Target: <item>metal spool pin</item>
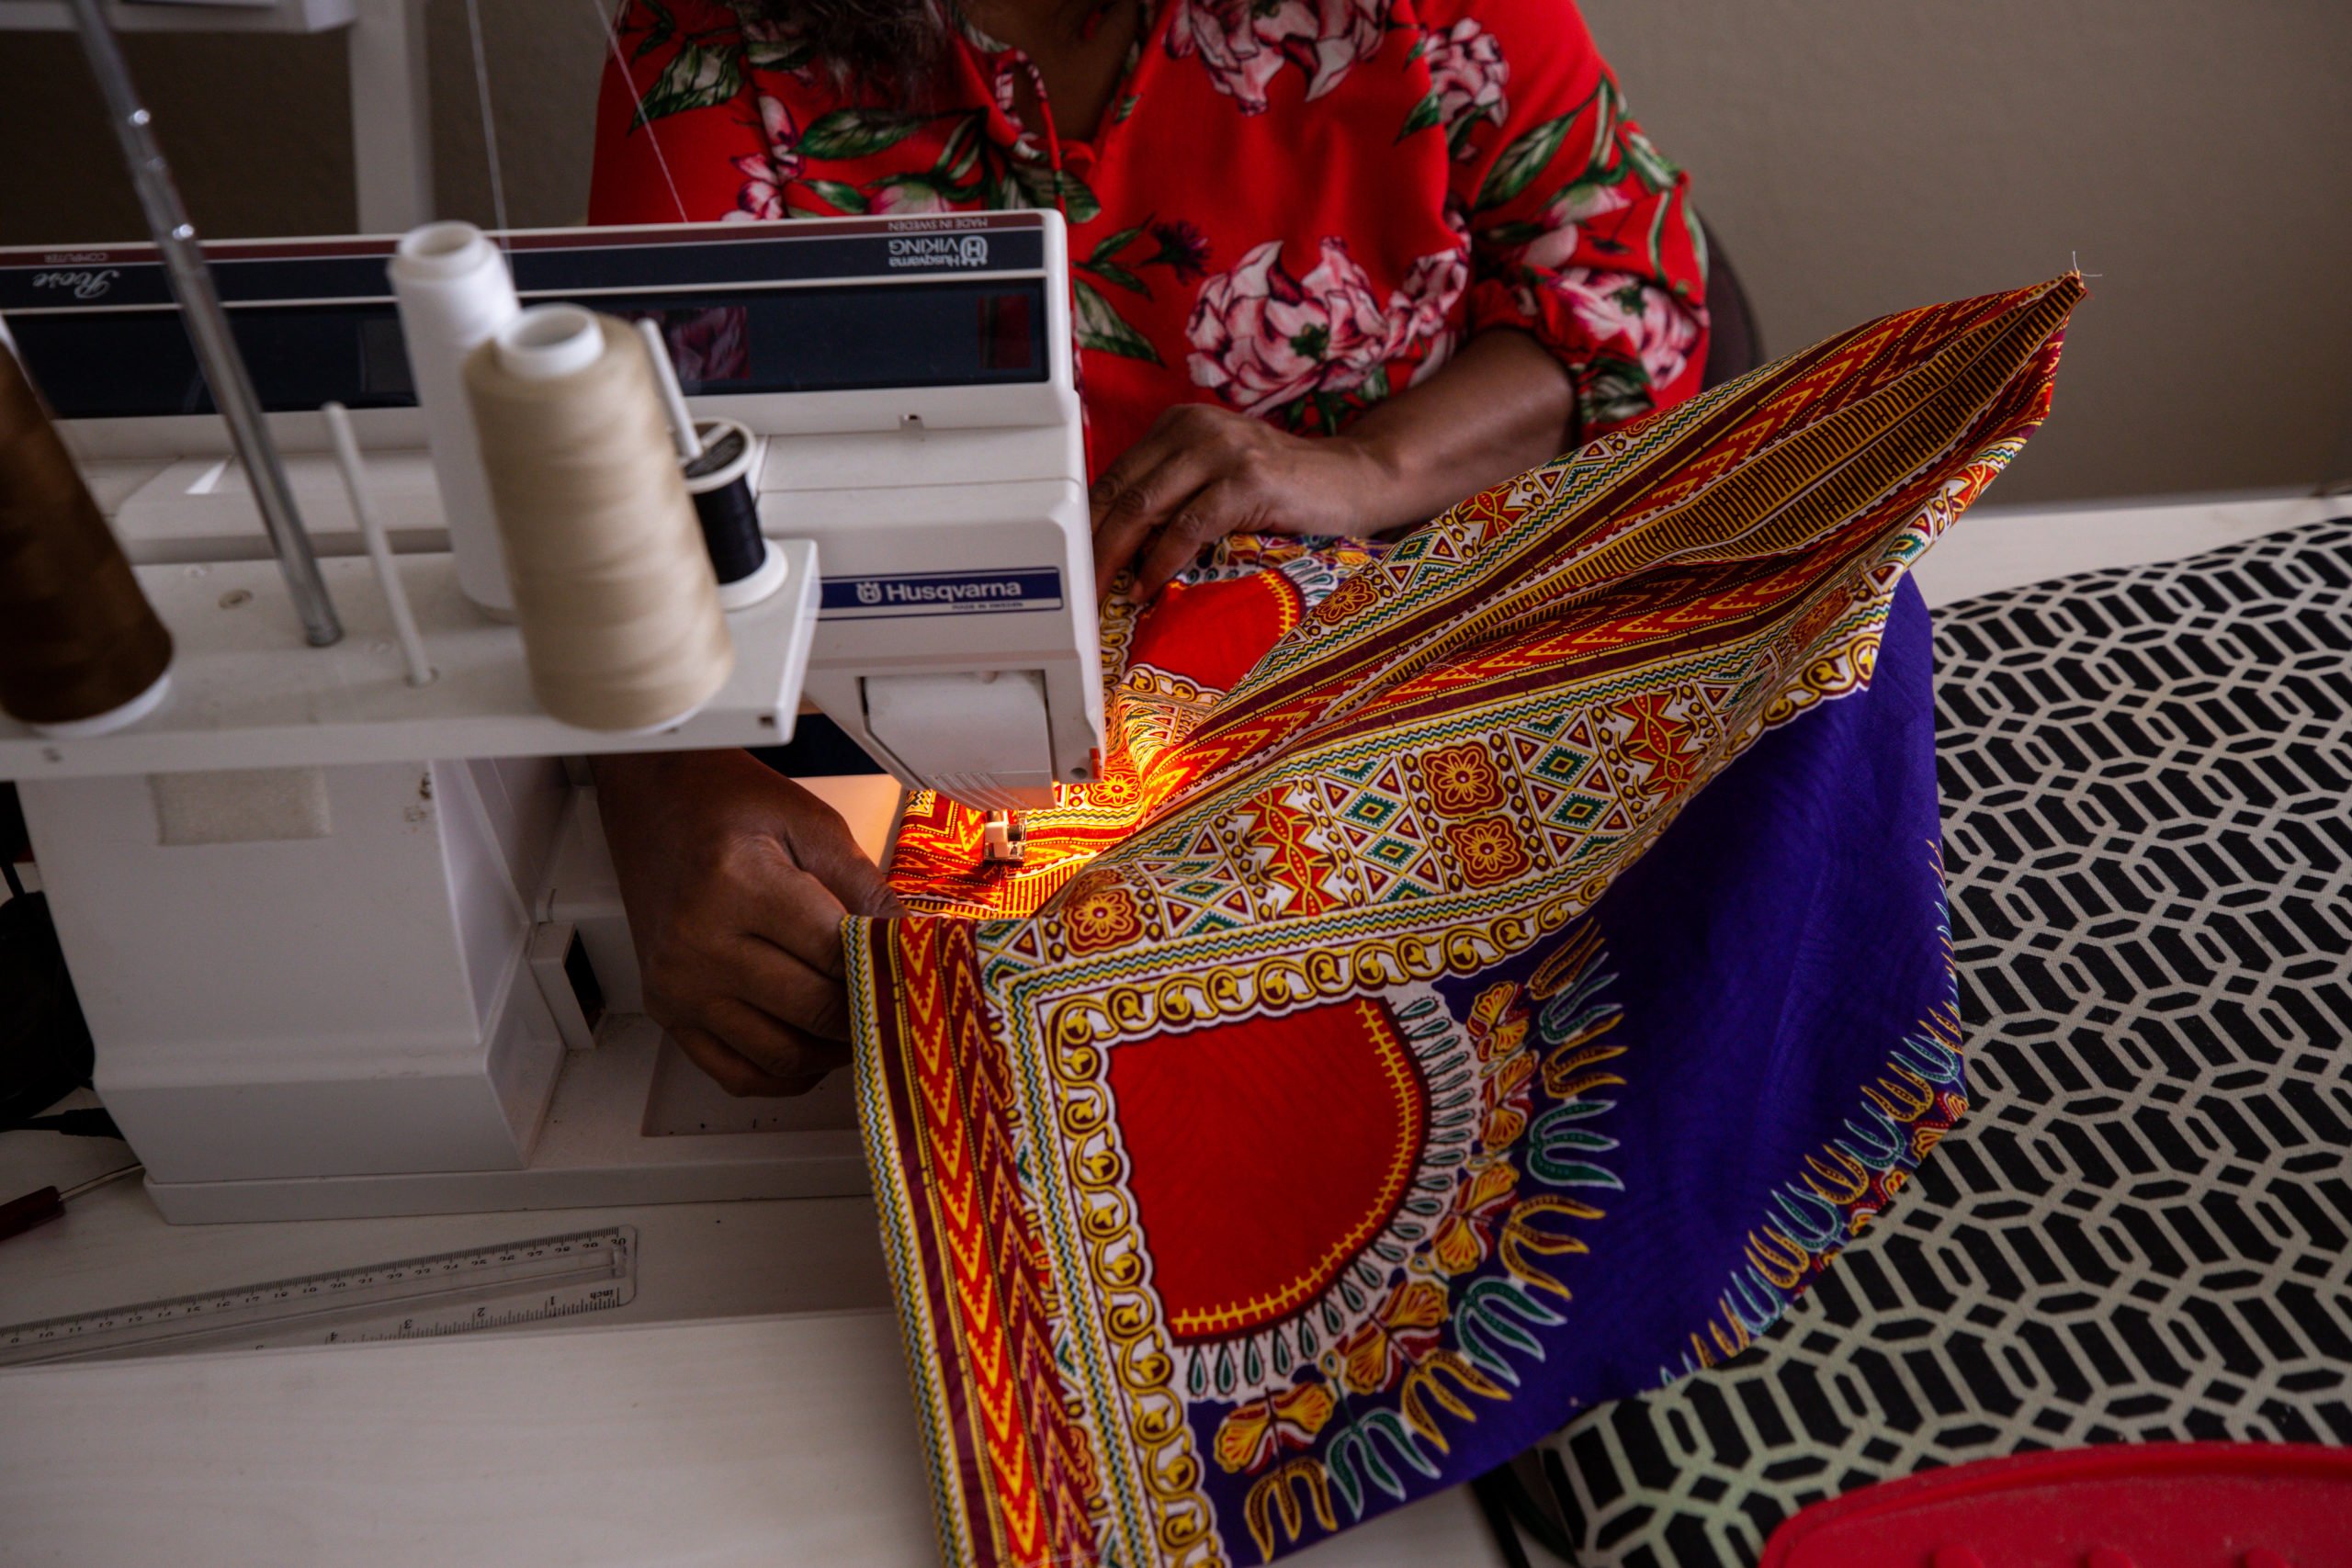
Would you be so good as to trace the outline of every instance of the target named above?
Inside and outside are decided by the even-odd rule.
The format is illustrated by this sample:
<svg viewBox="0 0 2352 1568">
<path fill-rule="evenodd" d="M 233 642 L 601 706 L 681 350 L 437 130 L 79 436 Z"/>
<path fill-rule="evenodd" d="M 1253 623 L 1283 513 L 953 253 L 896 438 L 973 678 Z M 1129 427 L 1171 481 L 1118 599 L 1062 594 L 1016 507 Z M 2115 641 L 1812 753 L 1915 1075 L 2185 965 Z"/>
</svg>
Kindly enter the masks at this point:
<svg viewBox="0 0 2352 1568">
<path fill-rule="evenodd" d="M 88 62 L 104 96 L 153 240 L 159 248 L 206 382 L 226 421 L 310 644 L 323 647 L 339 641 L 344 633 L 244 365 L 220 302 L 196 232 L 184 209 L 169 168 L 149 129 L 150 122 L 98 0 L 72 0 L 76 27 Z"/>
</svg>

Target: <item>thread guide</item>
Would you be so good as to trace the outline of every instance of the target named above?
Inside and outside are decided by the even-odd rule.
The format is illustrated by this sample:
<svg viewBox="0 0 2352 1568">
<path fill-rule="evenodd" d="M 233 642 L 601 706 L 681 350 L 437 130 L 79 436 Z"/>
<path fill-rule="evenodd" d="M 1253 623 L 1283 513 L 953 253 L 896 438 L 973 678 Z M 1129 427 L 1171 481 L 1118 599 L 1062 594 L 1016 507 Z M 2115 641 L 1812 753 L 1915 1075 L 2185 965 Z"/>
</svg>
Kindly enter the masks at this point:
<svg viewBox="0 0 2352 1568">
<path fill-rule="evenodd" d="M 349 636 L 332 649 L 305 649 L 273 560 L 140 566 L 135 576 L 178 643 L 172 694 L 160 711 L 131 728 L 91 739 L 49 739 L 0 716 L 0 776 L 34 779 L 127 773 L 540 755 L 573 755 L 647 749 L 645 739 L 579 728 L 550 717 L 532 696 L 518 629 L 485 619 L 460 591 L 449 555 L 403 555 L 394 558 L 438 678 L 424 688 L 408 685 L 392 621 L 365 556 L 321 559 L 320 568 L 345 611 Z M 819 581 L 815 545 L 808 540 L 771 540 L 789 563 L 786 589 L 726 617 L 736 649 L 735 669 L 711 701 L 662 740 L 665 750 L 773 745 L 790 739 L 818 616 Z"/>
</svg>

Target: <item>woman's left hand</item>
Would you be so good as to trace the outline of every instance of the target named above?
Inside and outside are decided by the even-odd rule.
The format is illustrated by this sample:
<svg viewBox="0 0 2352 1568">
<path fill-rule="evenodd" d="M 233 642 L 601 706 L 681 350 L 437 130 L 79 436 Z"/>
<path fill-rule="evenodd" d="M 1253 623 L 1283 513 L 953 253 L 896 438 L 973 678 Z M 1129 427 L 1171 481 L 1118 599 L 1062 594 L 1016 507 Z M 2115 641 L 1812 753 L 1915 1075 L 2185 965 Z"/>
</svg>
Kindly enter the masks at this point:
<svg viewBox="0 0 2352 1568">
<path fill-rule="evenodd" d="M 1136 569 L 1134 601 L 1147 604 L 1208 544 L 1235 532 L 1362 536 L 1393 525 L 1380 516 L 1384 492 L 1394 492 L 1396 477 L 1368 446 L 1345 435 L 1317 440 L 1294 435 L 1239 413 L 1199 402 L 1168 409 L 1143 437 L 1103 473 L 1091 495 L 1098 597 L 1107 596 L 1114 579 L 1131 563 Z"/>
</svg>

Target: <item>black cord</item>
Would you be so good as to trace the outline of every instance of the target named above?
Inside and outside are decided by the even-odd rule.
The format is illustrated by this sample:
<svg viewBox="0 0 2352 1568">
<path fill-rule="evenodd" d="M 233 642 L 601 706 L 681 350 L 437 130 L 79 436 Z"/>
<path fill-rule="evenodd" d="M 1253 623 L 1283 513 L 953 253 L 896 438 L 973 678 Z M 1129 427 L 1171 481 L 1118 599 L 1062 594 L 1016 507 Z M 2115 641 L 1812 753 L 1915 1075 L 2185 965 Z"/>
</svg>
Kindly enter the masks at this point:
<svg viewBox="0 0 2352 1568">
<path fill-rule="evenodd" d="M 1563 1536 L 1559 1550 L 1565 1561 L 1574 1562 L 1573 1538 L 1583 1530 L 1587 1519 L 1576 1501 L 1574 1489 L 1557 1445 L 1546 1442 L 1537 1450 L 1539 1470 L 1544 1486 L 1551 1495 L 1555 1511 L 1545 1516 L 1560 1520 Z"/>
<path fill-rule="evenodd" d="M 1470 1487 L 1508 1568 L 1532 1568 L 1532 1564 L 1512 1521 L 1512 1514 L 1506 1489 L 1511 1477 L 1508 1463 L 1473 1480 Z"/>
<path fill-rule="evenodd" d="M 48 912 L 46 895 L 33 892 L 0 904 L 0 1129 L 19 1124 L 56 1105 L 76 1088 L 89 1083 L 94 1064 L 93 1046 Z"/>
<path fill-rule="evenodd" d="M 70 1136 L 95 1137 L 121 1140 L 124 1136 L 107 1111 L 102 1108 L 85 1108 L 29 1117 L 5 1127 L 0 1127 L 0 1132 L 25 1130 L 51 1132 Z"/>
<path fill-rule="evenodd" d="M 1532 1568 L 1525 1548 L 1528 1541 L 1568 1568 L 1577 1568 L 1577 1551 L 1567 1529 L 1547 1507 L 1514 1461 L 1506 1463 L 1476 1479 L 1472 1488 L 1510 1568 Z M 1556 1463 L 1549 1450 L 1542 1450 L 1544 1461 Z"/>
<path fill-rule="evenodd" d="M 26 893 L 14 863 L 20 856 L 28 856 L 30 852 L 28 834 L 21 810 L 20 798 L 14 784 L 0 780 L 0 877 L 4 877 L 12 898 L 20 898 Z"/>
</svg>

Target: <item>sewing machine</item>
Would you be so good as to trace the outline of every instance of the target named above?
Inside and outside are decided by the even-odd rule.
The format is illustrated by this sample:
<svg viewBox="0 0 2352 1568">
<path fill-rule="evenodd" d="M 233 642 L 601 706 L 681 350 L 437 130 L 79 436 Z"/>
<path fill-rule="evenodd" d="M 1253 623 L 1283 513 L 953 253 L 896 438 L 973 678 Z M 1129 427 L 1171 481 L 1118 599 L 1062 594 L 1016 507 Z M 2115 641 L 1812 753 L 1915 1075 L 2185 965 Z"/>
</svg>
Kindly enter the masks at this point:
<svg viewBox="0 0 2352 1568">
<path fill-rule="evenodd" d="M 348 636 L 330 649 L 307 648 L 152 247 L 0 251 L 0 314 L 178 647 L 170 692 L 157 712 L 112 735 L 43 737 L 0 717 L 0 776 L 17 780 L 40 874 L 96 1047 L 96 1082 L 168 1219 L 195 1222 L 797 1195 L 858 1190 L 865 1181 L 844 1074 L 797 1101 L 730 1101 L 644 1021 L 633 950 L 581 757 L 596 752 L 776 744 L 807 702 L 826 714 L 899 780 L 993 810 L 1035 804 L 1098 767 L 1102 723 L 1081 429 L 1072 374 L 1064 230 L 1057 214 L 1025 213 L 503 234 L 523 302 L 563 299 L 661 322 L 695 414 L 741 421 L 765 445 L 756 479 L 762 527 L 791 563 L 785 590 L 729 617 L 738 663 L 717 698 L 672 731 L 624 738 L 563 726 L 530 701 L 517 631 L 486 618 L 458 593 L 385 269 L 391 239 L 218 243 L 206 251 Z M 345 403 L 436 678 L 410 685 L 316 408 Z"/>
</svg>

